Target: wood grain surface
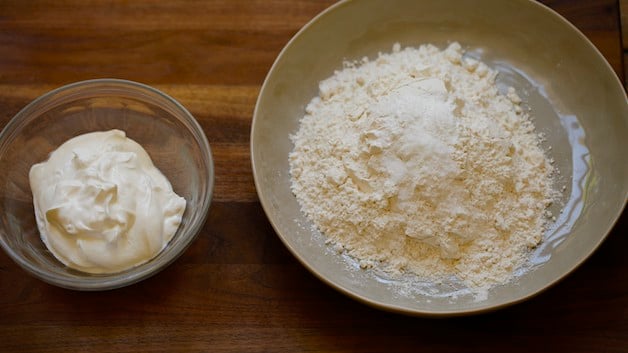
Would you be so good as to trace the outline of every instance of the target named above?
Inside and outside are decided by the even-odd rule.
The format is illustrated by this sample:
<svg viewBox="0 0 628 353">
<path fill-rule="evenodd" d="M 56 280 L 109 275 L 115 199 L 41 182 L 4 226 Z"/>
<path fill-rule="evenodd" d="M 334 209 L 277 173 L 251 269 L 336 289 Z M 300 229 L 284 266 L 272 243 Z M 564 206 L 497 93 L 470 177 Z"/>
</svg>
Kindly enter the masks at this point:
<svg viewBox="0 0 628 353">
<path fill-rule="evenodd" d="M 334 2 L 329 0 L 199 1 L 1 0 L 0 5 L 0 128 L 29 101 L 53 88 L 78 80 L 105 77 L 130 79 L 152 85 L 179 100 L 199 120 L 212 146 L 216 167 L 215 196 L 202 234 L 180 259 L 158 275 L 128 288 L 94 293 L 69 291 L 48 285 L 28 275 L 0 251 L 0 352 L 451 352 L 474 351 L 503 352 L 628 352 L 628 244 L 626 211 L 604 244 L 584 265 L 554 287 L 529 301 L 490 314 L 452 319 L 421 319 L 383 312 L 360 304 L 324 285 L 294 259 L 276 236 L 257 200 L 250 163 L 249 132 L 255 100 L 267 71 L 283 46 L 309 20 Z M 614 0 L 543 0 L 578 27 L 603 53 L 620 78 L 624 78 L 619 2 Z"/>
</svg>

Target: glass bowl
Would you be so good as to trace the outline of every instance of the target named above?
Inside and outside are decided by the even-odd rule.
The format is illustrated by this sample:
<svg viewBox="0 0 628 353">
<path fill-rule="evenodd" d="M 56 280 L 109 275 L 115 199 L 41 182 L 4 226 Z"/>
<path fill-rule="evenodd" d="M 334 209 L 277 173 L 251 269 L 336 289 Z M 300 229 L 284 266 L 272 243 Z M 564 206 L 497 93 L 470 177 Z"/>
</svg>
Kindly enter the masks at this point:
<svg viewBox="0 0 628 353">
<path fill-rule="evenodd" d="M 80 290 L 104 290 L 126 286 L 152 276 L 177 259 L 195 239 L 205 222 L 211 199 L 214 182 L 213 162 L 210 147 L 202 128 L 190 113 L 174 99 L 155 89 L 139 83 L 116 79 L 96 79 L 69 84 L 41 96 L 22 109 L 4 128 L 0 134 L 0 192 L 0 244 L 7 254 L 25 270 L 43 281 L 65 288 Z M 167 177 L 176 193 L 186 199 L 187 205 L 177 232 L 166 246 L 157 256 L 145 263 L 124 271 L 110 274 L 89 274 L 69 268 L 55 258 L 42 242 L 36 223 L 29 180 L 29 171 L 32 165 L 46 160 L 51 152 L 70 138 L 93 131 L 104 131 L 117 128 L 125 131 L 128 137 L 139 143 L 149 154 L 156 167 Z"/>
</svg>

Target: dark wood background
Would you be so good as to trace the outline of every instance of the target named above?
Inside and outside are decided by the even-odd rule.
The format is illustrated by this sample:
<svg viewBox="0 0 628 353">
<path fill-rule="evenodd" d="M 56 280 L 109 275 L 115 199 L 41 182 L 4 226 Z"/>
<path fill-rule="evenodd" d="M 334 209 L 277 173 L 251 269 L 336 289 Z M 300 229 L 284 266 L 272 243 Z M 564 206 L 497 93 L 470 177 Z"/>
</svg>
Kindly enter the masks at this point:
<svg viewBox="0 0 628 353">
<path fill-rule="evenodd" d="M 250 163 L 249 130 L 256 97 L 267 71 L 283 46 L 307 21 L 334 2 L 329 0 L 182 1 L 0 0 L 0 128 L 30 100 L 51 89 L 74 81 L 102 77 L 130 79 L 155 86 L 179 100 L 199 120 L 213 148 L 216 167 L 215 194 L 206 225 L 197 241 L 179 260 L 153 278 L 120 290 L 92 293 L 75 292 L 53 287 L 31 277 L 0 251 L 0 352 L 135 352 L 139 351 L 258 352 L 447 352 L 470 351 L 515 352 L 539 351 L 592 352 L 628 352 L 628 217 L 625 213 L 602 247 L 577 271 L 549 290 L 527 302 L 489 314 L 453 319 L 425 319 L 386 313 L 356 302 L 321 283 L 290 255 L 271 228 L 256 197 Z M 547 4 L 569 19 L 593 41 L 623 81 L 624 74 L 619 2 L 614 0 L 545 0 Z"/>
</svg>

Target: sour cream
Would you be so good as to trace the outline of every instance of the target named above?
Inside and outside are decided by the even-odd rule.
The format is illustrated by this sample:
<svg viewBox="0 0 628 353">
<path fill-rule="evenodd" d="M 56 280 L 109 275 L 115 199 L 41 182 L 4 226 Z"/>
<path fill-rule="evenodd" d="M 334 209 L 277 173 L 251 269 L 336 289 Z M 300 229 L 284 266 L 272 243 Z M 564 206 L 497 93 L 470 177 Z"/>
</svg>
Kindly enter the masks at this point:
<svg viewBox="0 0 628 353">
<path fill-rule="evenodd" d="M 52 153 L 47 161 L 32 166 L 29 175 L 36 219 L 42 240 L 55 257 L 69 267 L 88 273 L 112 273 L 122 271 L 144 263 L 156 256 L 170 241 L 180 225 L 187 201 L 175 193 L 166 177 L 154 166 L 147 152 L 136 142 L 126 137 L 125 131 L 116 130 L 79 135 L 67 141 Z"/>
</svg>

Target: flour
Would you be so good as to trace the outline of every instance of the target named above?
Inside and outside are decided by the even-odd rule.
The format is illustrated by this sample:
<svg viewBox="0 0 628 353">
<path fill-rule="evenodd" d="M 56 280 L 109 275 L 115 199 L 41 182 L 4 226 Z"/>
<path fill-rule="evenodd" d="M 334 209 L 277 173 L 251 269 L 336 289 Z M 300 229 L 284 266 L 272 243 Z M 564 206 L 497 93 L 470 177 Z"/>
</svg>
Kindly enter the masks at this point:
<svg viewBox="0 0 628 353">
<path fill-rule="evenodd" d="M 520 106 L 521 100 L 512 88 L 500 95 L 495 84 L 496 72 L 483 63 L 464 56 L 460 44 L 454 43 L 442 51 L 431 45 L 402 49 L 396 43 L 391 54 L 381 54 L 373 61 L 366 59 L 356 63 L 345 63 L 344 68 L 319 84 L 319 94 L 307 106 L 298 131 L 292 137 L 294 148 L 289 157 L 292 189 L 305 214 L 336 248 L 357 259 L 363 268 L 376 267 L 394 276 L 410 273 L 422 278 L 438 281 L 455 276 L 471 288 L 487 288 L 510 281 L 514 271 L 525 263 L 530 249 L 539 244 L 545 229 L 547 208 L 553 198 L 551 175 L 553 168 L 540 147 L 539 139 L 528 116 Z"/>
</svg>

